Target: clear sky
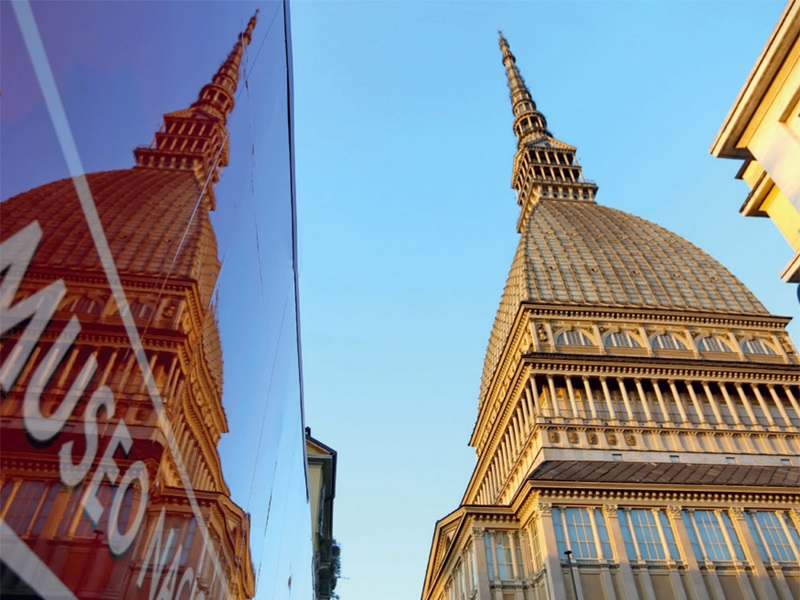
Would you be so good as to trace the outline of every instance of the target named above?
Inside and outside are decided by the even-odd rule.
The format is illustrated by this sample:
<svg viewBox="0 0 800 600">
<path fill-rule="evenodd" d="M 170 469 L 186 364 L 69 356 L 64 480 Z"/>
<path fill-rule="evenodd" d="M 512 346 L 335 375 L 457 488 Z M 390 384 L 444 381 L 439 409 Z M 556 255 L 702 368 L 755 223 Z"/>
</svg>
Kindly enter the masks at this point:
<svg viewBox="0 0 800 600">
<path fill-rule="evenodd" d="M 793 254 L 788 244 L 768 219 L 746 219 L 737 213 L 749 189 L 734 178 L 740 163 L 711 157 L 708 149 L 784 6 L 784 1 L 728 2 L 312 2 L 292 2 L 302 317 L 306 419 L 316 437 L 339 451 L 334 530 L 342 545 L 343 579 L 336 589 L 344 600 L 418 599 L 435 521 L 457 508 L 474 464 L 474 451 L 466 445 L 476 417 L 477 395 L 486 344 L 517 241 L 517 210 L 509 179 L 515 147 L 507 85 L 497 43 L 497 28 L 502 28 L 540 110 L 557 138 L 578 147 L 585 176 L 599 183 L 598 202 L 647 218 L 684 236 L 717 258 L 753 290 L 772 313 L 797 315 L 796 288 L 780 282 L 778 274 Z M 790 327 L 794 341 L 800 340 L 797 322 Z"/>
</svg>

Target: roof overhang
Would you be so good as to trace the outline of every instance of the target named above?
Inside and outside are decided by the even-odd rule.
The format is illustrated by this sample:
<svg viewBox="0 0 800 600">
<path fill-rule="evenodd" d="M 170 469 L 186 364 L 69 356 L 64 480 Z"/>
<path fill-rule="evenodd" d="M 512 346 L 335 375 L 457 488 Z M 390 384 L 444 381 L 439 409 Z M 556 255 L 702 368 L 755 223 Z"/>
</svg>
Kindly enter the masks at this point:
<svg viewBox="0 0 800 600">
<path fill-rule="evenodd" d="M 710 149 L 711 154 L 717 157 L 743 159 L 748 160 L 753 158 L 746 145 L 743 135 L 756 114 L 776 76 L 783 65 L 791 49 L 800 36 L 800 0 L 790 0 L 779 19 L 777 24 L 728 114 Z"/>
</svg>

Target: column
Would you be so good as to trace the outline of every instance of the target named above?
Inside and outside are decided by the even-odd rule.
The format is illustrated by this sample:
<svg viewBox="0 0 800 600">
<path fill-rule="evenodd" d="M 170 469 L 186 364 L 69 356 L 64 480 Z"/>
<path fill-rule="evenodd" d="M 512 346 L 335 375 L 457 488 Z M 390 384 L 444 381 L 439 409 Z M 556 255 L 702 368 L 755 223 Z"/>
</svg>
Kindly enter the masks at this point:
<svg viewBox="0 0 800 600">
<path fill-rule="evenodd" d="M 582 415 L 579 412 L 577 406 L 574 390 L 570 376 L 565 376 L 566 385 L 567 387 L 570 405 L 572 411 L 572 415 L 573 419 L 581 418 Z"/>
<path fill-rule="evenodd" d="M 118 349 L 114 349 L 111 354 L 103 372 L 101 378 L 97 384 L 97 389 L 105 385 L 106 385 L 109 375 L 116 361 L 119 351 Z M 169 377 L 170 379 L 178 361 L 177 357 L 174 357 L 172 363 Z M 167 388 L 165 385 L 165 389 L 161 391 L 162 397 L 165 403 L 167 402 L 167 398 L 162 396 Z"/>
<path fill-rule="evenodd" d="M 528 406 L 529 413 L 531 414 L 532 422 L 535 424 L 539 416 L 541 416 L 541 408 L 539 400 L 538 388 L 534 377 L 530 377 L 530 386 L 525 385 L 525 392 L 526 402 Z"/>
<path fill-rule="evenodd" d="M 676 600 L 688 600 L 678 567 L 676 560 L 672 556 L 669 547 L 661 518 L 662 509 L 652 509 L 655 518 L 655 522 L 662 545 L 664 553 L 668 560 L 670 579 L 676 596 Z"/>
<path fill-rule="evenodd" d="M 645 391 L 644 390 L 640 378 L 636 378 L 634 381 L 645 413 L 647 423 L 651 423 L 654 422 L 653 416 L 650 410 Z"/>
<path fill-rule="evenodd" d="M 766 385 L 777 407 L 779 412 L 787 427 L 791 427 L 793 425 L 792 421 L 786 411 L 782 401 L 775 390 L 773 385 Z"/>
<path fill-rule="evenodd" d="M 760 405 L 770 427 L 775 427 L 776 425 L 774 420 L 769 406 L 764 399 L 757 385 L 755 384 L 751 384 L 751 388 L 752 388 Z"/>
<path fill-rule="evenodd" d="M 671 413 L 668 408 L 664 399 L 658 383 L 656 380 L 652 380 L 652 384 L 660 407 L 664 418 L 665 423 L 674 425 Z"/>
<path fill-rule="evenodd" d="M 632 570 L 625 546 L 623 537 L 617 514 L 617 505 L 613 504 L 607 504 L 602 507 L 614 554 L 617 558 L 619 565 L 619 575 L 621 579 L 621 583 L 620 587 L 623 594 L 623 600 L 637 600 L 637 590 Z"/>
<path fill-rule="evenodd" d="M 521 411 L 517 408 L 514 415 L 514 422 L 517 434 L 519 446 L 518 453 L 521 453 L 524 448 L 525 443 L 526 439 L 526 433 L 521 415 Z"/>
<path fill-rule="evenodd" d="M 523 396 L 519 400 L 519 408 L 521 412 L 524 425 L 525 426 L 526 434 L 530 432 L 534 424 L 531 413 L 529 412 L 528 399 L 528 392 L 527 387 L 524 391 Z"/>
<path fill-rule="evenodd" d="M 478 590 L 477 600 L 491 600 L 491 595 L 485 546 L 484 536 L 485 532 L 483 528 L 474 528 L 472 533 L 473 537 L 473 549 L 475 560 L 477 586 Z"/>
<path fill-rule="evenodd" d="M 611 399 L 611 395 L 608 386 L 606 377 L 600 377 L 600 380 L 603 391 L 606 404 L 610 417 L 611 421 L 617 420 L 617 416 Z"/>
<path fill-rule="evenodd" d="M 728 393 L 726 386 L 723 382 L 717 382 L 720 389 L 731 414 L 733 418 L 734 422 L 737 426 L 742 426 L 743 424 L 741 420 L 741 417 L 735 404 L 732 399 Z"/>
<path fill-rule="evenodd" d="M 683 423 L 688 423 L 689 421 L 688 417 L 683 404 L 682 400 L 678 391 L 674 380 L 669 380 L 668 384 L 671 390 L 677 407 Z"/>
<path fill-rule="evenodd" d="M 704 390 L 709 403 L 712 409 L 712 411 L 718 424 L 726 424 L 720 410 L 717 402 L 710 387 L 707 382 L 702 382 L 702 386 Z"/>
<path fill-rule="evenodd" d="M 588 377 L 582 375 L 582 379 L 586 394 L 587 400 L 591 415 L 591 419 L 595 420 L 599 417 L 597 417 L 596 409 Z"/>
<path fill-rule="evenodd" d="M 489 550 L 490 558 L 486 560 L 491 560 L 493 577 L 494 581 L 499 581 L 500 577 L 497 562 L 497 554 L 496 549 L 497 545 L 496 536 L 497 531 L 491 530 L 488 532 L 489 536 Z M 502 595 L 502 588 L 498 585 L 494 591 L 495 600 L 503 600 Z"/>
<path fill-rule="evenodd" d="M 687 381 L 686 385 L 691 401 L 694 406 L 697 413 L 700 424 L 708 425 L 709 424 L 704 411 L 702 404 L 698 399 L 695 393 L 691 382 Z"/>
<path fill-rule="evenodd" d="M 668 517 L 674 533 L 681 554 L 686 565 L 689 582 L 694 600 L 711 600 L 699 569 L 699 565 L 684 525 L 680 506 L 670 506 L 667 510 Z"/>
<path fill-rule="evenodd" d="M 770 577 L 762 560 L 756 544 L 754 536 L 747 523 L 743 508 L 738 506 L 729 508 L 728 512 L 746 556 L 752 566 L 756 576 L 752 579 L 755 587 L 755 594 L 757 598 L 764 599 L 773 597 L 774 593 L 772 586 L 768 584 Z"/>
<path fill-rule="evenodd" d="M 623 378 L 617 378 L 617 382 L 623 399 L 623 403 L 627 414 L 627 421 L 635 421 L 634 415 L 624 382 Z"/>
<path fill-rule="evenodd" d="M 515 581 L 522 579 L 522 565 L 519 565 L 517 561 L 517 554 L 516 549 L 519 544 L 521 548 L 517 532 L 513 531 L 508 531 L 509 541 L 511 546 L 512 568 L 513 577 Z"/>
<path fill-rule="evenodd" d="M 60 376 L 57 381 L 56 388 L 63 389 L 65 381 L 68 376 L 72 374 L 72 369 L 75 362 L 80 352 L 81 348 L 77 347 L 73 347 L 69 354 Z"/>
<path fill-rule="evenodd" d="M 555 535 L 551 511 L 553 506 L 549 503 L 539 503 L 539 512 L 541 520 L 540 527 L 541 539 L 543 546 L 544 557 L 546 566 L 546 575 L 550 598 L 559 600 L 568 598 L 567 592 L 565 584 L 565 579 Z"/>
<path fill-rule="evenodd" d="M 558 398 L 555 387 L 553 378 L 551 375 L 547 375 L 547 380 L 550 393 L 550 399 L 551 409 L 555 418 L 561 418 L 559 406 Z"/>
<path fill-rule="evenodd" d="M 782 386 L 782 387 L 794 410 L 796 415 L 800 418 L 800 406 L 794 396 L 791 390 L 791 387 L 787 385 Z"/>
<path fill-rule="evenodd" d="M 753 426 L 759 426 L 761 425 L 752 409 L 751 404 L 741 384 L 737 382 L 734 384 L 737 391 L 741 399 L 746 412 Z"/>
</svg>

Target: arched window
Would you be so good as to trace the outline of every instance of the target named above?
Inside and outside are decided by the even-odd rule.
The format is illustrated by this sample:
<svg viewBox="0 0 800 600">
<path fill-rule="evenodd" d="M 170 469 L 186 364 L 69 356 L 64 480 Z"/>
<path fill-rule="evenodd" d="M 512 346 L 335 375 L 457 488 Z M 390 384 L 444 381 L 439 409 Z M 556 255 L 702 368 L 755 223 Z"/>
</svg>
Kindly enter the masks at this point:
<svg viewBox="0 0 800 600">
<path fill-rule="evenodd" d="M 604 340 L 605 346 L 610 347 L 641 348 L 641 344 L 630 334 L 626 332 L 612 332 L 607 335 Z"/>
<path fill-rule="evenodd" d="M 149 317 L 154 313 L 153 308 L 150 304 L 143 302 L 139 300 L 133 300 L 130 304 L 130 308 L 131 314 L 135 317 L 144 319 Z"/>
<path fill-rule="evenodd" d="M 656 349 L 679 350 L 686 350 L 685 344 L 679 339 L 675 335 L 666 333 L 668 334 L 660 334 L 653 337 L 651 341 L 652 348 Z"/>
<path fill-rule="evenodd" d="M 555 339 L 556 344 L 574 346 L 592 346 L 593 344 L 589 338 L 583 332 L 571 330 L 567 330 L 559 333 Z"/>
<path fill-rule="evenodd" d="M 698 349 L 702 351 L 717 352 L 732 352 L 731 348 L 719 338 L 711 336 L 706 336 L 697 340 L 696 344 Z"/>
<path fill-rule="evenodd" d="M 741 345 L 743 352 L 747 354 L 776 355 L 776 353 L 772 348 L 759 339 L 752 339 L 744 341 Z"/>
</svg>

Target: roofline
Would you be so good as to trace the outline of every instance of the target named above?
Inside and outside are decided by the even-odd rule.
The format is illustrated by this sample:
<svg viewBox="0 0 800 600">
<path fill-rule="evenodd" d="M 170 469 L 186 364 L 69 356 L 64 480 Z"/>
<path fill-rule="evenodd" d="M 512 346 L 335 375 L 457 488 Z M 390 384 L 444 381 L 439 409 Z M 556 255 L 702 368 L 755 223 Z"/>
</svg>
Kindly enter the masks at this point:
<svg viewBox="0 0 800 600">
<path fill-rule="evenodd" d="M 773 81 L 783 65 L 793 45 L 800 34 L 800 0 L 789 0 L 788 3 L 726 117 L 710 149 L 710 153 L 717 157 L 747 159 L 753 158 L 748 149 L 737 146 L 745 130 Z"/>
</svg>

